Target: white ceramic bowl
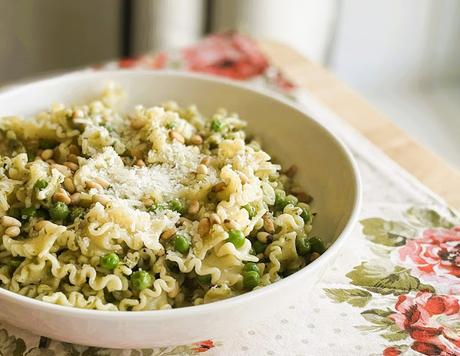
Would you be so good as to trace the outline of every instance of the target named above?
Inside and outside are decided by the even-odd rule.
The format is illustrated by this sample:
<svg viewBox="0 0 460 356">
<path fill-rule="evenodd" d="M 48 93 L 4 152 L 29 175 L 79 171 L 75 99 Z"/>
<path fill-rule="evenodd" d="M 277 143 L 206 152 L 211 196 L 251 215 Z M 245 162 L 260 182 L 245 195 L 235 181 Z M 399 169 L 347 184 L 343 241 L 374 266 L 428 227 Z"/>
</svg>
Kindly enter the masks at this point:
<svg viewBox="0 0 460 356">
<path fill-rule="evenodd" d="M 313 285 L 325 269 L 330 265 L 357 219 L 361 193 L 359 175 L 353 159 L 349 152 L 337 138 L 304 111 L 284 98 L 228 81 L 215 79 L 205 76 L 167 72 L 137 71 L 102 71 L 97 73 L 80 72 L 29 84 L 0 93 L 0 116 L 15 114 L 32 115 L 56 102 L 73 103 L 83 102 L 97 96 L 108 81 L 114 81 L 122 85 L 128 93 L 128 105 L 152 105 L 173 99 L 184 105 L 195 104 L 205 113 L 212 113 L 221 106 L 238 113 L 249 122 L 249 129 L 262 139 L 264 149 L 278 160 L 287 165 L 295 163 L 299 168 L 297 179 L 308 192 L 314 196 L 313 208 L 318 213 L 314 222 L 314 233 L 325 239 L 330 245 L 329 249 L 319 258 L 305 268 L 274 284 L 233 298 L 205 305 L 169 310 L 137 312 L 116 312 L 85 310 L 50 304 L 21 296 L 0 288 L 0 318 L 37 334 L 73 343 L 115 348 L 146 347 L 189 343 L 211 338 L 221 339 L 231 330 L 247 327 L 252 321 L 269 316 L 275 310 L 285 305 L 298 295 L 299 285 Z"/>
</svg>

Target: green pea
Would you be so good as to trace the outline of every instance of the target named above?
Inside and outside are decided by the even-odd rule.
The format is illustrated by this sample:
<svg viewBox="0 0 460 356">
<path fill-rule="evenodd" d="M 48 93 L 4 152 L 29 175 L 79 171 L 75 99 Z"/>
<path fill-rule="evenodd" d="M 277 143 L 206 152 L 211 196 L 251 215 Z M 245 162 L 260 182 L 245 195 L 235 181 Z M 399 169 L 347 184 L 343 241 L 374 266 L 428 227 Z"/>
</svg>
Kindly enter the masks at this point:
<svg viewBox="0 0 460 356">
<path fill-rule="evenodd" d="M 149 287 L 152 286 L 153 282 L 152 276 L 147 272 L 142 270 L 140 270 L 133 273 L 130 278 L 131 284 L 133 289 L 137 291 L 140 291 Z"/>
<path fill-rule="evenodd" d="M 242 207 L 248 212 L 248 214 L 250 219 L 251 219 L 256 215 L 256 211 L 255 207 L 251 206 L 253 205 L 248 204 Z"/>
<path fill-rule="evenodd" d="M 298 204 L 298 200 L 295 196 L 291 195 L 287 195 L 289 196 L 286 196 L 285 201 L 286 205 L 291 204 L 295 206 Z"/>
<path fill-rule="evenodd" d="M 45 189 L 48 185 L 48 181 L 44 179 L 39 179 L 35 182 L 34 187 L 37 190 L 41 190 Z"/>
<path fill-rule="evenodd" d="M 311 246 L 312 251 L 315 252 L 320 253 L 320 254 L 324 253 L 326 249 L 324 244 L 322 240 L 320 238 L 316 237 L 313 237 L 309 239 L 309 242 Z"/>
<path fill-rule="evenodd" d="M 158 203 L 149 207 L 148 210 L 153 212 L 162 211 L 168 208 L 168 205 L 163 203 Z"/>
<path fill-rule="evenodd" d="M 258 272 L 254 271 L 246 271 L 242 273 L 243 279 L 243 286 L 248 289 L 252 289 L 259 285 L 260 281 L 260 276 Z"/>
<path fill-rule="evenodd" d="M 24 220 L 26 220 L 30 218 L 35 216 L 37 212 L 37 209 L 33 207 L 27 207 L 29 208 L 25 208 L 21 209 L 21 218 Z"/>
<path fill-rule="evenodd" d="M 253 262 L 249 262 L 245 264 L 243 268 L 243 272 L 256 271 L 254 272 L 260 273 L 257 264 Z"/>
<path fill-rule="evenodd" d="M 49 139 L 40 139 L 39 142 L 39 148 L 42 149 L 51 149 L 57 146 L 57 142 L 53 140 Z"/>
<path fill-rule="evenodd" d="M 286 194 L 283 190 L 279 189 L 276 189 L 275 192 L 275 201 L 274 206 L 276 210 L 283 210 L 286 205 L 287 205 L 286 199 Z"/>
<path fill-rule="evenodd" d="M 57 221 L 62 221 L 62 220 L 66 219 L 69 214 L 69 209 L 67 205 L 62 202 L 56 202 L 49 210 L 49 212 L 52 220 Z"/>
<path fill-rule="evenodd" d="M 304 221 L 305 224 L 308 224 L 310 222 L 311 216 L 310 212 L 305 208 L 301 208 L 302 210 L 302 212 L 300 216 L 301 216 Z"/>
<path fill-rule="evenodd" d="M 184 214 L 186 210 L 185 205 L 181 200 L 177 199 L 174 199 L 170 201 L 169 205 L 170 209 L 177 212 L 182 215 L 183 214 Z"/>
<path fill-rule="evenodd" d="M 204 284 L 210 284 L 212 279 L 211 275 L 209 274 L 205 275 L 197 275 L 197 279 L 199 283 Z"/>
<path fill-rule="evenodd" d="M 190 247 L 190 243 L 187 238 L 181 235 L 176 235 L 173 240 L 173 242 L 175 250 L 179 251 L 179 252 L 184 254 L 187 253 Z"/>
<path fill-rule="evenodd" d="M 253 242 L 252 245 L 253 248 L 256 255 L 257 254 L 264 253 L 265 249 L 266 249 L 267 245 L 257 240 Z"/>
<path fill-rule="evenodd" d="M 73 222 L 75 219 L 83 217 L 85 213 L 85 208 L 81 207 L 75 207 L 77 208 L 73 208 L 70 213 L 70 220 Z"/>
<path fill-rule="evenodd" d="M 311 247 L 310 243 L 307 238 L 303 237 L 298 237 L 297 236 L 295 246 L 296 244 L 296 250 L 298 255 L 303 256 L 307 255 L 311 251 Z"/>
<path fill-rule="evenodd" d="M 232 230 L 228 232 L 229 236 L 226 241 L 229 242 L 230 242 L 237 248 L 239 248 L 243 246 L 245 241 L 245 237 L 243 233 L 239 230 Z"/>
<path fill-rule="evenodd" d="M 211 130 L 215 132 L 219 132 L 221 131 L 223 127 L 223 123 L 219 120 L 218 119 L 214 119 L 211 123 Z"/>
<path fill-rule="evenodd" d="M 112 270 L 117 267 L 120 261 L 119 256 L 115 253 L 112 252 L 107 254 L 100 259 L 100 263 L 102 267 L 108 269 L 108 270 Z"/>
</svg>

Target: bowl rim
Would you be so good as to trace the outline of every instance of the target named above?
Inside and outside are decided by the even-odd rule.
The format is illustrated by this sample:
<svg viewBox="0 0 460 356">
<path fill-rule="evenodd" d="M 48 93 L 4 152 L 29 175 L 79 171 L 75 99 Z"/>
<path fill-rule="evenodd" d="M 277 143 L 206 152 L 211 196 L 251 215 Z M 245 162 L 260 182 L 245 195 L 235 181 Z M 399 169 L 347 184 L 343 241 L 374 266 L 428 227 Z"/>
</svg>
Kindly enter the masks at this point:
<svg viewBox="0 0 460 356">
<path fill-rule="evenodd" d="M 90 70 L 86 69 L 29 82 L 15 86 L 10 86 L 0 91 L 0 97 L 17 94 L 34 86 L 48 85 L 56 82 L 91 77 L 102 77 L 106 80 L 110 80 L 109 76 L 120 76 L 143 75 L 162 77 L 198 79 L 207 82 L 213 82 L 240 90 L 253 93 L 269 100 L 274 100 L 296 111 L 315 124 L 319 129 L 324 131 L 331 138 L 346 157 L 353 173 L 355 194 L 351 213 L 345 226 L 336 239 L 320 257 L 300 270 L 267 286 L 232 297 L 210 303 L 184 307 L 158 310 L 136 311 L 115 311 L 88 309 L 65 306 L 46 302 L 18 294 L 9 290 L 0 287 L 0 300 L 7 299 L 18 304 L 27 304 L 32 308 L 38 308 L 46 311 L 81 317 L 87 316 L 109 318 L 137 319 L 148 316 L 150 318 L 154 316 L 165 318 L 187 317 L 202 314 L 206 314 L 233 307 L 241 303 L 267 295 L 276 289 L 281 288 L 289 283 L 294 283 L 302 278 L 302 275 L 307 273 L 324 262 L 341 248 L 346 238 L 350 233 L 358 219 L 362 202 L 362 182 L 358 166 L 351 152 L 341 139 L 308 113 L 307 108 L 296 102 L 287 98 L 273 90 L 257 87 L 250 83 L 239 82 L 234 80 L 218 77 L 212 75 L 174 70 L 161 70 L 155 71 L 147 69 Z"/>
</svg>

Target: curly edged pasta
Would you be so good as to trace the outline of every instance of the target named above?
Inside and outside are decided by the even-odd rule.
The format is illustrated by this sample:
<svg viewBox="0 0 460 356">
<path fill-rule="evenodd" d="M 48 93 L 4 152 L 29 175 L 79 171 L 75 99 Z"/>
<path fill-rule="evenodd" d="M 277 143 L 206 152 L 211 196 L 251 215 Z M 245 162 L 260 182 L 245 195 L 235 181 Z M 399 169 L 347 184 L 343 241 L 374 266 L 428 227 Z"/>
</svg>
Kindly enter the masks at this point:
<svg viewBox="0 0 460 356">
<path fill-rule="evenodd" d="M 121 90 L 110 86 L 100 98 L 88 104 L 71 106 L 56 105 L 32 118 L 6 117 L 0 123 L 0 286 L 22 295 L 60 305 L 87 309 L 137 311 L 175 308 L 213 302 L 268 285 L 300 269 L 318 257 L 326 249 L 321 239 L 309 236 L 314 216 L 309 205 L 311 198 L 292 179 L 297 169 L 293 166 L 284 171 L 245 131 L 246 123 L 235 114 L 220 110 L 211 117 L 205 117 L 195 107 L 183 108 L 172 102 L 149 108 L 138 106 L 129 114 L 116 109 Z"/>
</svg>

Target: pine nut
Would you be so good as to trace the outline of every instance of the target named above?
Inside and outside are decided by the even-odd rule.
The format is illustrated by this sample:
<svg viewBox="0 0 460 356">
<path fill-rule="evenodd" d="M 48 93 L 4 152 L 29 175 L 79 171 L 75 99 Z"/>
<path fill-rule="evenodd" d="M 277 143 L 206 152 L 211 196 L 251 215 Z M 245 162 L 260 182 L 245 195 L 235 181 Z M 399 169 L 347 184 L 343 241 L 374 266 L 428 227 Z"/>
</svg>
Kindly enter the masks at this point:
<svg viewBox="0 0 460 356">
<path fill-rule="evenodd" d="M 7 228 L 6 228 L 4 232 L 4 234 L 10 237 L 15 237 L 19 235 L 20 233 L 20 228 L 17 226 L 11 226 Z"/>
<path fill-rule="evenodd" d="M 94 203 L 98 202 L 103 205 L 105 206 L 106 205 L 110 202 L 109 198 L 103 195 L 99 194 L 96 194 L 92 196 L 92 200 Z"/>
<path fill-rule="evenodd" d="M 199 221 L 198 228 L 198 234 L 199 232 L 200 236 L 204 236 L 208 234 L 210 230 L 210 222 L 209 218 L 205 217 Z"/>
<path fill-rule="evenodd" d="M 15 218 L 13 217 L 7 216 L 3 216 L 1 219 L 1 225 L 5 227 L 15 226 L 19 227 L 21 226 L 21 222 Z"/>
<path fill-rule="evenodd" d="M 296 165 L 292 165 L 285 171 L 285 175 L 291 178 L 295 176 L 298 171 L 298 167 Z"/>
<path fill-rule="evenodd" d="M 152 206 L 154 203 L 154 201 L 152 199 L 148 198 L 143 201 L 145 206 L 148 207 Z"/>
<path fill-rule="evenodd" d="M 103 190 L 102 186 L 99 184 L 95 182 L 91 181 L 86 181 L 86 188 L 89 189 L 94 189 Z"/>
<path fill-rule="evenodd" d="M 95 180 L 97 183 L 105 189 L 109 187 L 110 185 L 110 183 L 106 180 L 105 179 L 100 177 L 96 177 Z"/>
<path fill-rule="evenodd" d="M 193 135 L 190 139 L 190 143 L 194 145 L 199 145 L 203 143 L 203 138 L 199 135 L 195 134 L 197 135 Z"/>
<path fill-rule="evenodd" d="M 257 234 L 257 239 L 261 242 L 265 244 L 272 241 L 272 237 L 269 233 L 265 232 L 260 232 L 258 233 Z"/>
<path fill-rule="evenodd" d="M 200 163 L 206 165 L 204 166 L 209 166 L 209 165 L 211 161 L 211 157 L 207 156 L 203 157 Z"/>
<path fill-rule="evenodd" d="M 172 228 L 164 230 L 162 234 L 161 235 L 161 239 L 164 240 L 168 240 L 176 233 L 176 229 Z"/>
<path fill-rule="evenodd" d="M 46 161 L 47 160 L 52 158 L 54 154 L 54 151 L 51 149 L 45 149 L 41 154 L 41 158 Z"/>
<path fill-rule="evenodd" d="M 248 183 L 249 181 L 248 177 L 243 173 L 242 172 L 238 172 L 238 174 L 240 178 L 241 183 L 244 184 Z"/>
<path fill-rule="evenodd" d="M 68 177 L 67 176 L 64 180 L 63 184 L 65 189 L 71 194 L 75 192 L 75 187 L 72 178 Z"/>
<path fill-rule="evenodd" d="M 78 164 L 78 156 L 75 154 L 72 153 L 67 156 L 67 161 L 70 162 Z"/>
<path fill-rule="evenodd" d="M 72 162 L 67 161 L 62 164 L 67 167 L 72 171 L 74 172 L 79 169 L 79 168 L 78 164 L 77 164 L 73 162 Z"/>
<path fill-rule="evenodd" d="M 71 200 L 67 193 L 63 193 L 59 192 L 61 193 L 55 193 L 53 196 L 53 201 L 56 201 L 65 203 L 67 205 L 71 203 Z"/>
<path fill-rule="evenodd" d="M 221 219 L 218 214 L 214 213 L 211 213 L 210 216 L 210 220 L 211 224 L 221 224 Z"/>
<path fill-rule="evenodd" d="M 206 174 L 208 173 L 208 169 L 206 165 L 202 164 L 199 164 L 197 167 L 196 173 L 199 174 Z"/>
<path fill-rule="evenodd" d="M 188 213 L 190 214 L 194 214 L 198 213 L 199 209 L 200 209 L 200 205 L 198 201 L 196 200 L 192 200 L 188 207 Z"/>
<path fill-rule="evenodd" d="M 134 130 L 138 130 L 145 126 L 145 124 L 144 120 L 137 118 L 136 118 L 132 120 L 130 124 L 131 126 Z"/>
<path fill-rule="evenodd" d="M 238 228 L 237 227 L 235 222 L 229 219 L 225 219 L 224 222 L 224 226 L 229 230 L 234 229 Z"/>
<path fill-rule="evenodd" d="M 138 159 L 135 164 L 140 167 L 144 167 L 146 166 L 145 162 L 141 159 Z"/>
<path fill-rule="evenodd" d="M 71 170 L 67 167 L 63 165 L 59 164 L 51 164 L 51 168 L 54 169 L 58 170 L 61 173 L 66 177 L 70 177 L 72 174 Z"/>
<path fill-rule="evenodd" d="M 224 182 L 220 182 L 213 186 L 212 191 L 215 192 L 219 192 L 225 189 L 226 188 L 226 184 Z"/>
<path fill-rule="evenodd" d="M 71 202 L 72 205 L 76 205 L 80 202 L 81 194 L 77 192 L 78 193 L 75 193 L 70 196 Z"/>
<path fill-rule="evenodd" d="M 174 140 L 176 140 L 181 143 L 183 144 L 185 141 L 184 137 L 179 133 L 175 131 L 169 131 L 169 137 Z"/>
<path fill-rule="evenodd" d="M 80 154 L 80 150 L 78 146 L 74 144 L 70 144 L 72 145 L 69 145 L 68 149 L 70 154 L 78 155 Z"/>
<path fill-rule="evenodd" d="M 274 223 L 272 219 L 268 213 L 263 214 L 264 228 L 267 232 L 271 233 L 275 232 Z"/>
</svg>

